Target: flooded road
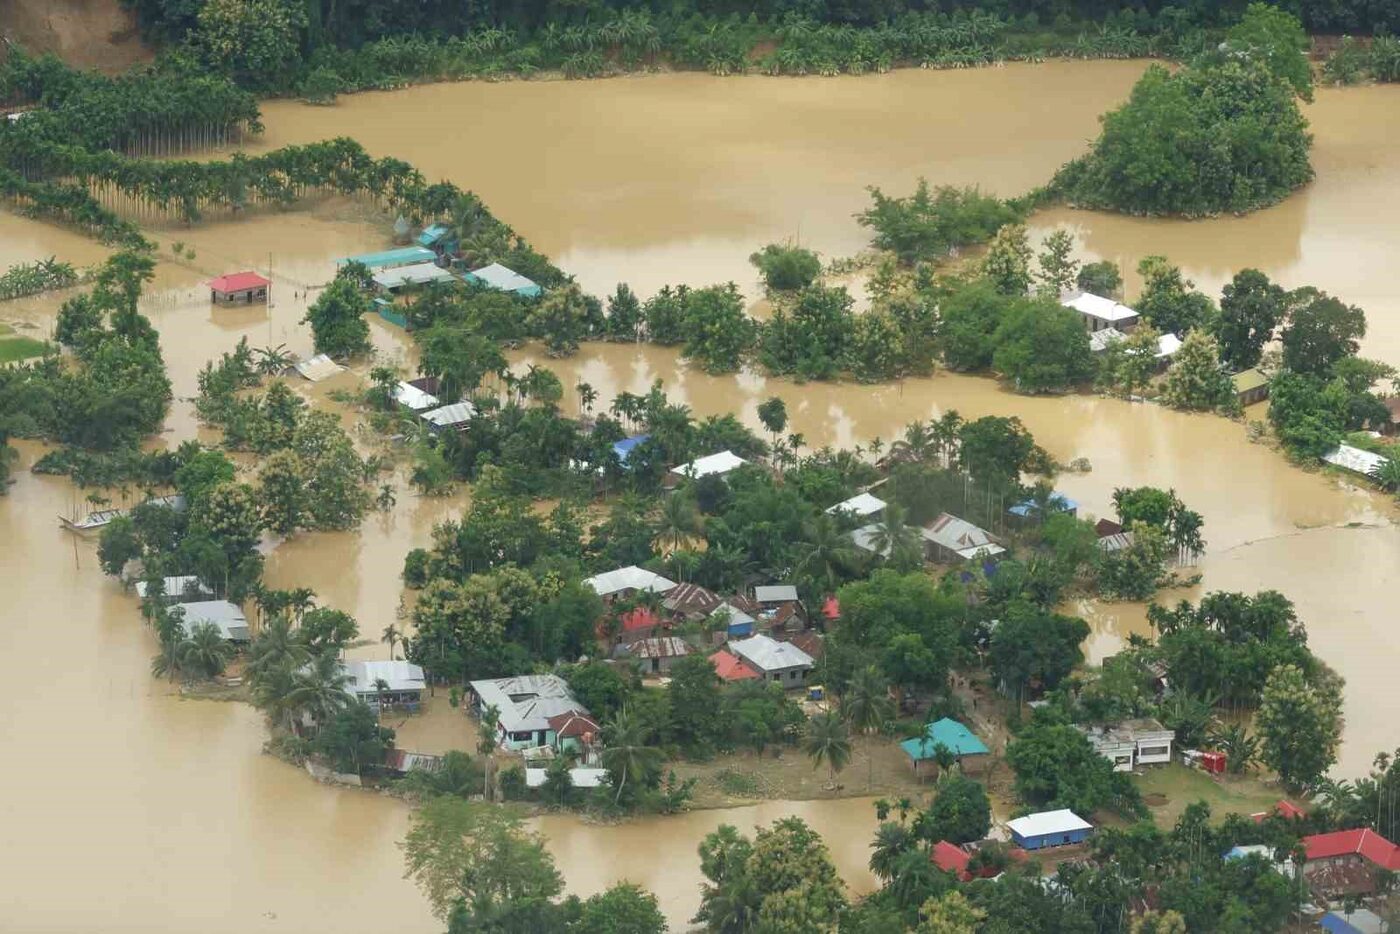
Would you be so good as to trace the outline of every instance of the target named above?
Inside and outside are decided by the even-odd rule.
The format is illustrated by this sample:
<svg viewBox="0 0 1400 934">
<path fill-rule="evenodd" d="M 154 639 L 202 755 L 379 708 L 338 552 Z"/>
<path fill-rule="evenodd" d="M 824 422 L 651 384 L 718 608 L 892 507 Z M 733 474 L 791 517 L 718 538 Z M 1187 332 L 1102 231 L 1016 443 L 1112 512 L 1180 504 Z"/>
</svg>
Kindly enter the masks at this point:
<svg viewBox="0 0 1400 934">
<path fill-rule="evenodd" d="M 869 182 L 904 191 L 918 174 L 1013 193 L 1043 178 L 1094 134 L 1094 116 L 1128 89 L 1141 64 L 1106 63 L 941 73 L 907 72 L 865 80 L 717 80 L 691 74 L 605 82 L 442 86 L 351 98 L 332 109 L 270 104 L 268 145 L 346 133 L 475 189 L 504 217 L 596 290 L 626 278 L 644 292 L 664 282 L 751 278 L 746 255 L 764 241 L 796 234 L 833 256 L 859 248 L 864 234 L 851 220 Z M 38 449 L 27 444 L 11 495 L 0 498 L 0 578 L 7 588 L 0 637 L 13 684 L 0 742 L 17 757 L 0 782 L 0 822 L 9 845 L 0 861 L 0 931 L 436 931 L 422 897 L 402 878 L 399 850 L 408 810 L 394 799 L 325 788 L 260 751 L 266 735 L 258 713 L 245 705 L 181 699 L 146 672 L 155 647 L 132 599 L 98 571 L 93 543 L 73 543 L 54 518 L 83 507 L 68 484 L 26 472 Z M 757 403 L 779 394 L 808 443 L 846 446 L 895 437 L 906 423 L 957 408 L 965 417 L 1017 414 L 1058 460 L 1088 457 L 1094 470 L 1059 483 L 1089 514 L 1106 514 L 1115 486 L 1170 486 L 1205 516 L 1204 588 L 1280 589 L 1296 601 L 1317 652 L 1346 678 L 1347 727 L 1339 773 L 1353 776 L 1398 739 L 1400 641 L 1388 628 L 1400 569 L 1400 534 L 1388 499 L 1291 466 L 1233 422 L 1092 397 L 1024 398 L 983 379 L 945 374 L 888 386 L 798 385 L 750 374 L 718 379 L 690 371 L 667 349 L 595 344 L 565 362 L 522 351 L 513 360 L 550 365 L 567 388 L 587 380 L 605 403 L 618 391 L 644 392 L 657 377 L 698 415 L 735 411 L 755 427 Z M 1067 212 L 1049 219 L 1074 225 L 1087 255 L 1166 252 L 1211 288 L 1240 264 L 1311 282 L 1367 307 L 1372 320 L 1371 353 L 1386 357 L 1387 328 L 1400 328 L 1376 270 L 1399 230 L 1397 88 L 1320 92 L 1312 109 L 1319 181 L 1304 194 L 1260 216 L 1181 225 Z M 159 329 L 176 396 L 165 444 L 199 434 L 189 402 L 200 366 L 242 338 L 307 354 L 312 342 L 300 319 L 335 257 L 386 245 L 385 227 L 366 224 L 359 206 L 329 200 L 303 212 L 155 231 L 163 261 L 141 307 Z M 605 828 L 558 816 L 539 820 L 571 889 L 585 895 L 624 877 L 654 888 L 673 922 L 685 922 L 697 904 L 695 844 L 722 819 L 743 826 L 798 812 L 824 832 L 838 866 L 859 889 L 875 819 L 866 801 L 778 803 Z M 401 558 L 461 501 L 419 499 L 397 478 L 399 504 L 353 533 L 305 535 L 277 547 L 267 562 L 270 584 L 308 586 L 361 621 L 361 657 L 388 657 L 378 635 L 399 608 Z M 53 256 L 83 265 L 106 255 L 100 245 L 49 226 L 0 214 L 0 263 Z M 244 267 L 273 274 L 272 308 L 211 309 L 202 281 Z M 438 700 L 427 715 L 400 726 L 404 747 L 435 751 L 472 743 L 466 722 Z M 1085 606 L 1094 631 L 1086 648 L 1097 660 L 1146 627 L 1140 606 Z M 0 318 L 51 330 L 58 297 L 0 303 Z M 411 369 L 411 345 L 400 330 L 371 319 L 377 352 Z M 321 401 L 357 383 L 348 373 L 304 393 Z"/>
</svg>

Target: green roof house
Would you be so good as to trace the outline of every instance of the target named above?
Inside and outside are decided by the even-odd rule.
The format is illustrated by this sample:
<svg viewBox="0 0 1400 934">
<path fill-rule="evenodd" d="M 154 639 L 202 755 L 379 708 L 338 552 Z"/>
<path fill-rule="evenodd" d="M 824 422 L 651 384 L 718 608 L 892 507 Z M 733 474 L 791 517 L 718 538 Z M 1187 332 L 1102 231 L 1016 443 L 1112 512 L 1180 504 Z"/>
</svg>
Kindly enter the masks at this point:
<svg viewBox="0 0 1400 934">
<path fill-rule="evenodd" d="M 990 749 L 962 723 L 950 718 L 944 718 L 927 725 L 923 736 L 902 741 L 901 747 L 911 759 L 916 773 L 920 762 L 935 759 L 938 746 L 946 747 L 953 755 L 960 759 L 966 756 L 989 755 Z"/>
</svg>

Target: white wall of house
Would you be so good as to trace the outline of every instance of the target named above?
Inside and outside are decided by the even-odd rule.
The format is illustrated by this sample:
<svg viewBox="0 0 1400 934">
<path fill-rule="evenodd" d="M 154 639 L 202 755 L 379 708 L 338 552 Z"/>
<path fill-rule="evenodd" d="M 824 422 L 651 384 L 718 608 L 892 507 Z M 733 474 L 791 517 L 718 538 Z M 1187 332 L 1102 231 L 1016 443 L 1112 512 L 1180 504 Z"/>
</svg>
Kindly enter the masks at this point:
<svg viewBox="0 0 1400 934">
<path fill-rule="evenodd" d="M 1167 764 L 1171 761 L 1173 734 L 1151 734 L 1145 737 L 1138 737 L 1136 741 L 1136 762 L 1140 765 Z"/>
</svg>

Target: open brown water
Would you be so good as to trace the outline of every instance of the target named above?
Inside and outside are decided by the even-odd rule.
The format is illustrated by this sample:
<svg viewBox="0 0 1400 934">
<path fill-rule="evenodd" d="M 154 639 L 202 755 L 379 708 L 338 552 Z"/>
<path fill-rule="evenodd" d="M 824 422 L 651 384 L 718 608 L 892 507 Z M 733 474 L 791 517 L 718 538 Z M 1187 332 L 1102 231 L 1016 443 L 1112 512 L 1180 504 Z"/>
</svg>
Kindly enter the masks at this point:
<svg viewBox="0 0 1400 934">
<path fill-rule="evenodd" d="M 154 647 L 132 600 L 99 574 L 91 542 L 75 546 L 54 517 L 80 507 L 67 484 L 21 471 L 10 496 L 0 499 L 0 650 L 10 662 L 9 712 L 0 721 L 0 747 L 11 751 L 0 782 L 0 931 L 434 930 L 420 895 L 401 878 L 398 849 L 408 811 L 388 798 L 318 787 L 299 771 L 259 753 L 266 734 L 256 712 L 242 705 L 181 699 L 146 673 Z M 668 281 L 745 280 L 748 251 L 801 225 L 803 239 L 835 255 L 859 247 L 862 233 L 850 220 L 864 182 L 907 188 L 917 174 L 1013 192 L 1042 177 L 1093 133 L 1094 115 L 1127 90 L 1140 65 L 1111 64 L 892 75 L 866 80 L 716 80 L 687 75 L 611 82 L 447 86 L 349 99 L 337 108 L 270 107 L 270 135 L 275 143 L 347 132 L 469 186 L 594 289 L 625 277 L 643 289 Z M 518 353 L 517 362 L 548 362 L 567 387 L 586 379 L 603 396 L 646 389 L 656 377 L 700 415 L 735 410 L 755 426 L 757 402 L 778 393 L 811 443 L 845 445 L 892 438 L 906 422 L 956 408 L 965 415 L 1018 414 L 1057 458 L 1089 457 L 1095 469 L 1060 484 L 1090 512 L 1105 513 L 1115 485 L 1171 485 L 1206 517 L 1205 587 L 1251 590 L 1274 586 L 1297 600 L 1317 651 L 1346 677 L 1348 729 L 1339 771 L 1361 772 L 1375 750 L 1397 745 L 1399 641 L 1388 630 L 1390 602 L 1400 575 L 1400 540 L 1386 499 L 1291 467 L 1232 422 L 1095 398 L 1029 399 L 1006 394 L 988 380 L 947 375 L 883 387 L 798 385 L 751 375 L 716 379 L 688 371 L 669 350 L 595 345 L 567 362 Z M 166 256 L 142 306 L 160 330 L 177 397 L 193 395 L 198 368 L 239 339 L 309 352 L 305 289 L 329 279 L 333 257 L 385 245 L 384 229 L 365 225 L 356 207 L 331 201 L 304 212 L 156 232 Z M 1313 109 L 1320 181 L 1302 197 L 1255 218 L 1184 225 L 1138 223 L 1075 213 L 1086 251 L 1110 253 L 1106 230 L 1123 230 L 1124 254 L 1194 251 L 1202 283 L 1220 255 L 1273 270 L 1306 269 L 1309 280 L 1358 301 L 1345 285 L 1382 279 L 1362 264 L 1394 239 L 1398 227 L 1383 211 L 1397 169 L 1393 89 L 1321 93 Z M 585 894 L 625 877 L 655 889 L 674 922 L 686 919 L 697 905 L 695 844 L 722 818 L 744 826 L 799 812 L 822 831 L 851 884 L 861 888 L 874 816 L 865 801 L 772 804 L 605 828 L 558 816 L 540 820 L 572 889 Z M 369 640 L 395 617 L 402 556 L 461 502 L 415 498 L 398 477 L 399 506 L 353 533 L 308 535 L 278 546 L 268 560 L 272 583 L 313 586 L 327 603 L 354 612 Z M 57 254 L 82 264 L 102 257 L 101 247 L 48 226 L 0 215 L 0 257 L 6 263 Z M 275 281 L 272 309 L 211 310 L 200 282 L 211 275 L 246 267 L 269 268 Z M 435 752 L 471 742 L 465 722 L 442 702 L 400 728 L 404 746 Z M 1091 656 L 1099 659 L 1144 625 L 1140 606 L 1089 606 Z M 0 304 L 0 319 L 52 328 L 56 297 Z M 387 360 L 412 361 L 402 332 L 373 319 L 375 346 Z M 198 434 L 188 402 L 176 401 L 167 443 Z M 355 385 L 353 373 L 304 392 L 326 405 L 330 390 Z M 170 260 L 173 240 L 195 249 L 195 259 Z M 373 641 L 355 653 L 386 658 L 387 648 Z M 1143 245 L 1178 234 L 1170 249 Z"/>
</svg>

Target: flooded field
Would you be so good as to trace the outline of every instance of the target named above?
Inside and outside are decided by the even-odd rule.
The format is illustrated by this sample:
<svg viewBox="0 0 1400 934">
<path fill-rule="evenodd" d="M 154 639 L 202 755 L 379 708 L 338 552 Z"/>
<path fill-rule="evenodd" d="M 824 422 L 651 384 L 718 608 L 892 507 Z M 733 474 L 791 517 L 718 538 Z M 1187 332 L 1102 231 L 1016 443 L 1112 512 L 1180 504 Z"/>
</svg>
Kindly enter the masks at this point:
<svg viewBox="0 0 1400 934">
<path fill-rule="evenodd" d="M 1012 193 L 1040 180 L 1093 136 L 1095 115 L 1126 92 L 1142 65 L 1111 63 L 941 73 L 903 72 L 869 79 L 721 80 L 692 75 L 601 82 L 442 86 L 351 98 L 334 108 L 270 105 L 268 145 L 346 133 L 478 191 L 493 208 L 595 290 L 625 278 L 645 292 L 667 281 L 751 280 L 746 255 L 766 240 L 796 235 L 833 256 L 859 249 L 865 237 L 849 216 L 863 204 L 866 182 L 904 190 L 918 174 Z M 0 641 L 14 684 L 0 742 L 19 757 L 0 782 L 0 822 L 9 845 L 0 864 L 0 931 L 435 930 L 424 900 L 402 876 L 398 849 L 409 812 L 396 800 L 320 787 L 298 770 L 260 753 L 266 735 L 258 713 L 245 705 L 183 699 L 147 672 L 155 646 L 131 599 L 98 571 L 93 542 L 73 542 L 55 518 L 84 507 L 67 484 L 19 470 L 10 495 L 0 499 L 0 577 L 6 589 Z M 1007 394 L 989 380 L 948 374 L 886 386 L 794 384 L 749 374 L 720 379 L 689 371 L 670 350 L 593 344 L 568 361 L 547 361 L 527 349 L 512 359 L 551 365 L 566 387 L 586 379 L 606 400 L 660 380 L 699 415 L 733 410 L 755 426 L 757 403 L 778 394 L 809 443 L 847 446 L 896 435 L 905 423 L 955 409 L 967 416 L 1016 413 L 1057 459 L 1089 458 L 1093 472 L 1063 477 L 1061 487 L 1095 515 L 1107 512 L 1115 486 L 1170 486 L 1205 516 L 1204 588 L 1279 589 L 1297 601 L 1317 653 L 1347 678 L 1347 729 L 1339 773 L 1354 775 L 1398 739 L 1400 642 L 1388 629 L 1390 602 L 1400 577 L 1400 534 L 1387 499 L 1293 467 L 1265 446 L 1250 444 L 1240 423 L 1090 397 L 1028 398 Z M 1312 283 L 1366 306 L 1373 323 L 1368 352 L 1400 364 L 1400 307 L 1377 273 L 1400 232 L 1400 128 L 1393 119 L 1400 89 L 1322 90 L 1312 108 L 1319 179 L 1308 191 L 1262 215 L 1184 225 L 1066 212 L 1038 220 L 1074 225 L 1084 252 L 1133 263 L 1141 253 L 1166 252 L 1212 289 L 1238 265 L 1255 265 L 1293 284 Z M 200 367 L 241 338 L 306 354 L 312 343 L 300 317 L 337 256 L 384 246 L 387 232 L 355 204 L 328 201 L 303 212 L 153 232 L 164 258 L 141 306 L 159 330 L 177 397 L 164 444 L 199 434 L 189 403 Z M 684 922 L 698 903 L 695 844 L 722 819 L 747 827 L 798 812 L 825 834 L 839 868 L 861 889 L 874 817 L 866 801 L 780 803 L 602 828 L 562 816 L 539 820 L 572 890 L 587 894 L 625 877 L 655 889 L 672 922 Z M 271 584 L 308 586 L 361 621 L 363 657 L 388 657 L 377 637 L 399 608 L 401 558 L 462 502 L 418 498 L 398 479 L 398 505 L 353 533 L 307 534 L 276 548 L 267 565 Z M 49 226 L 0 214 L 0 264 L 57 256 L 82 265 L 106 255 L 100 245 Z M 209 276 L 249 266 L 273 274 L 271 308 L 211 309 L 202 283 Z M 433 752 L 469 742 L 468 724 L 438 698 L 427 715 L 401 726 L 403 745 Z M 1088 605 L 1090 656 L 1099 659 L 1146 626 L 1140 606 Z M 51 329 L 59 298 L 50 296 L 0 304 L 0 319 Z M 412 365 L 411 345 L 400 331 L 373 318 L 372 335 L 382 357 Z M 303 392 L 320 400 L 358 381 L 353 372 Z M 172 261 L 176 239 L 196 254 Z M 83 899 L 71 898 L 71 879 L 83 879 Z M 40 452 L 25 444 L 21 469 Z"/>
</svg>

